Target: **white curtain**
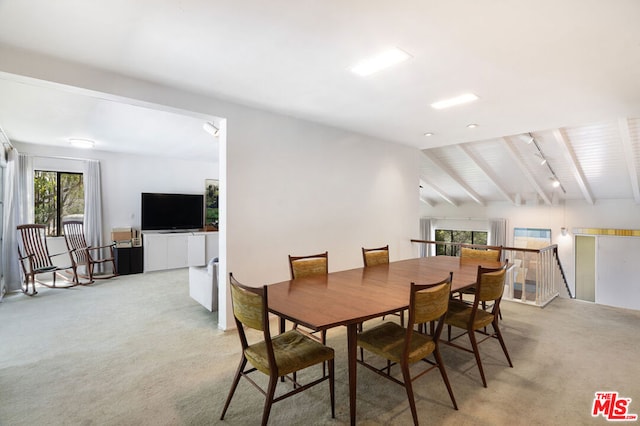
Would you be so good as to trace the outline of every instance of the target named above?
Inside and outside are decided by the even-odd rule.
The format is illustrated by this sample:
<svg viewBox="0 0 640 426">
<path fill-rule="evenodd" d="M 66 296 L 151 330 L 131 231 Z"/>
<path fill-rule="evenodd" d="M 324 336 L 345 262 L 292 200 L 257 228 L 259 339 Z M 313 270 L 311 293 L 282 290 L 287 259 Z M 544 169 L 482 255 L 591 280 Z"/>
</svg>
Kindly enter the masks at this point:
<svg viewBox="0 0 640 426">
<path fill-rule="evenodd" d="M 101 181 L 100 170 L 100 163 L 96 160 L 87 160 L 84 162 L 83 179 L 85 204 L 84 213 L 84 230 L 86 242 L 90 246 L 97 247 L 102 245 L 103 238 L 102 223 Z M 102 252 L 99 257 L 103 257 Z"/>
<path fill-rule="evenodd" d="M 506 246 L 507 232 L 507 220 L 499 218 L 499 219 L 489 219 L 490 240 L 488 243 L 489 245 L 502 246 Z"/>
<path fill-rule="evenodd" d="M 431 218 L 420 218 L 420 231 L 421 239 L 426 240 L 432 240 L 432 223 Z M 430 244 L 421 243 L 420 248 L 420 257 L 426 257 L 431 256 L 433 252 L 432 249 L 432 245 Z"/>
<path fill-rule="evenodd" d="M 0 297 L 7 291 L 19 290 L 21 286 L 21 273 L 17 251 L 17 237 L 16 226 L 22 224 L 33 222 L 33 211 L 30 207 L 33 203 L 33 172 L 32 159 L 27 155 L 18 153 L 13 147 L 8 153 L 3 202 L 4 206 L 5 218 L 3 222 L 3 264 L 4 278 L 3 287 L 0 293 Z"/>
</svg>

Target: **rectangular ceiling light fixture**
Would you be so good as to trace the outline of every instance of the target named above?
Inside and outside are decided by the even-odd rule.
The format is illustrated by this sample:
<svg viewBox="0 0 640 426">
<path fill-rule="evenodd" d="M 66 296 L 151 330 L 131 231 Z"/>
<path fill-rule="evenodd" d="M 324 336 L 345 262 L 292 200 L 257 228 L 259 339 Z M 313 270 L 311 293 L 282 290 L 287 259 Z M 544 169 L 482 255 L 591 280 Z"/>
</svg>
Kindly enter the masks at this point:
<svg viewBox="0 0 640 426">
<path fill-rule="evenodd" d="M 442 109 L 471 102 L 476 100 L 479 98 L 474 94 L 468 93 L 456 97 L 439 101 L 431 104 L 431 107 L 435 109 Z"/>
<path fill-rule="evenodd" d="M 365 60 L 352 67 L 351 71 L 361 76 L 367 76 L 397 64 L 411 58 L 411 55 L 397 48 L 393 48 Z"/>
</svg>

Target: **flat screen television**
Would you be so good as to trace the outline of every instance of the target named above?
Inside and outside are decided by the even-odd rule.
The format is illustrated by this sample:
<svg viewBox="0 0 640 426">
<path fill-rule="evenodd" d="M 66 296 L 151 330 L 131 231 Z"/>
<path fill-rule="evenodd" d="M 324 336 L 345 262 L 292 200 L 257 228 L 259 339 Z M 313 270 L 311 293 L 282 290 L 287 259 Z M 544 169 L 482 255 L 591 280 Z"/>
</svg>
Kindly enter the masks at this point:
<svg viewBox="0 0 640 426">
<path fill-rule="evenodd" d="M 179 194 L 157 193 L 141 193 L 141 230 L 161 230 L 174 231 L 198 229 L 203 228 L 204 218 L 204 195 L 200 194 Z"/>
</svg>

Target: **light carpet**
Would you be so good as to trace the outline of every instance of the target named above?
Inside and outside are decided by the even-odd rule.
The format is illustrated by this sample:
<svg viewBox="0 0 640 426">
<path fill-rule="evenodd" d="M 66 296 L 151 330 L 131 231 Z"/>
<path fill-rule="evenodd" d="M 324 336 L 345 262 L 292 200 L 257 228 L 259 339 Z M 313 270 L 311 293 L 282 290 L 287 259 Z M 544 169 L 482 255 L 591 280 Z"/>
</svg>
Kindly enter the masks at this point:
<svg viewBox="0 0 640 426">
<path fill-rule="evenodd" d="M 239 359 L 240 345 L 235 331 L 223 332 L 217 328 L 217 315 L 210 313 L 188 296 L 188 272 L 184 269 L 117 277 L 88 286 L 69 289 L 41 289 L 37 296 L 9 295 L 0 305 L 0 425 L 252 425 L 260 423 L 264 397 L 242 379 L 224 422 L 218 420 Z M 480 348 L 489 388 L 483 388 L 472 354 L 442 345 L 442 353 L 460 411 L 454 411 L 440 375 L 435 370 L 414 382 L 418 414 L 423 424 L 450 425 L 527 425 L 606 424 L 605 418 L 590 416 L 596 391 L 618 391 L 621 397 L 632 398 L 630 413 L 640 413 L 639 350 L 640 312 L 614 308 L 559 298 L 543 309 L 504 301 L 502 327 L 514 366 L 510 369 L 496 340 L 482 343 Z M 336 349 L 336 419 L 331 418 L 327 383 L 273 405 L 270 420 L 271 425 L 349 425 L 345 330 L 341 328 L 328 331 L 328 344 Z M 357 411 L 358 425 L 411 425 L 411 415 L 403 388 L 359 366 Z"/>
</svg>

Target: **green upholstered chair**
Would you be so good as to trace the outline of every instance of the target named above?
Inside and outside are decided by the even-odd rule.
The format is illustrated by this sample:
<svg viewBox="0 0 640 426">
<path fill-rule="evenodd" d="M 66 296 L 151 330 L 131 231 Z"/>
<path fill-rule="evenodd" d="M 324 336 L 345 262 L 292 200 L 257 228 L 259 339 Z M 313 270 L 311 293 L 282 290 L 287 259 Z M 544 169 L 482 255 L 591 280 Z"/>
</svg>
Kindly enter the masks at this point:
<svg viewBox="0 0 640 426">
<path fill-rule="evenodd" d="M 497 338 L 510 366 L 513 367 L 498 322 L 500 303 L 504 289 L 506 270 L 508 262 L 499 268 L 490 268 L 478 267 L 476 287 L 473 303 L 471 304 L 455 299 L 450 299 L 449 310 L 445 319 L 448 329 L 447 344 L 474 354 L 484 387 L 488 387 L 486 381 L 478 348 L 479 344 L 490 338 Z M 452 342 L 465 334 L 469 336 L 472 349 Z M 464 332 L 452 338 L 450 333 L 453 326 L 464 330 Z M 491 312 L 481 308 L 483 303 L 492 303 Z M 494 332 L 486 333 L 486 326 L 492 325 Z M 476 332 L 484 337 L 479 342 L 476 337 Z"/>
<path fill-rule="evenodd" d="M 326 250 L 324 253 L 302 256 L 288 256 L 289 260 L 290 271 L 291 279 L 292 279 L 324 275 L 328 275 L 328 253 Z M 311 336 L 318 339 L 322 344 L 326 343 L 326 330 L 322 330 L 320 333 L 320 339 L 316 336 L 314 331 L 303 329 L 300 330 L 307 333 Z M 294 328 L 298 328 L 299 324 L 294 324 Z"/>
<path fill-rule="evenodd" d="M 445 384 L 454 407 L 457 411 L 457 406 L 439 350 L 439 340 L 444 324 L 443 320 L 448 308 L 452 273 L 447 278 L 437 283 L 431 284 L 418 285 L 411 283 L 409 311 L 406 329 L 393 322 L 385 322 L 375 327 L 358 334 L 357 341 L 358 346 L 386 360 L 386 366 L 379 368 L 361 359 L 359 363 L 388 379 L 405 387 L 413 418 L 414 424 L 418 425 L 418 420 L 413 392 L 412 381 L 434 368 L 438 368 Z M 423 334 L 415 331 L 416 325 L 425 324 L 436 320 L 437 324 L 432 335 Z M 411 377 L 410 366 L 421 360 L 429 364 L 428 368 Z M 391 375 L 391 368 L 395 365 L 399 365 L 402 372 L 402 381 Z M 434 361 L 426 359 L 433 353 Z"/>
<path fill-rule="evenodd" d="M 334 377 L 334 350 L 305 335 L 294 329 L 272 337 L 270 331 L 268 314 L 268 286 L 258 287 L 249 287 L 239 283 L 230 273 L 230 283 L 232 307 L 242 347 L 242 356 L 220 419 L 223 420 L 241 377 L 245 378 L 266 396 L 262 419 L 262 426 L 267 424 L 272 404 L 309 388 L 324 381 L 329 380 L 331 411 L 332 418 L 335 418 Z M 323 372 L 321 377 L 305 384 L 298 383 L 291 375 L 296 372 L 318 364 L 323 364 L 328 362 L 328 375 Z M 276 386 L 280 377 L 293 381 L 293 389 L 275 398 Z M 268 387 L 265 391 L 247 375 L 256 371 L 269 375 Z M 245 327 L 262 332 L 263 338 L 257 342 L 250 343 L 245 331 Z"/>
</svg>

